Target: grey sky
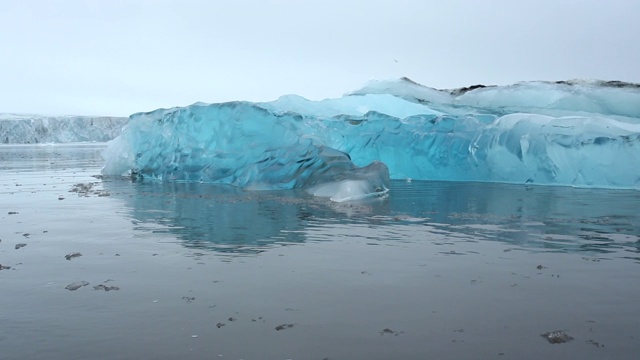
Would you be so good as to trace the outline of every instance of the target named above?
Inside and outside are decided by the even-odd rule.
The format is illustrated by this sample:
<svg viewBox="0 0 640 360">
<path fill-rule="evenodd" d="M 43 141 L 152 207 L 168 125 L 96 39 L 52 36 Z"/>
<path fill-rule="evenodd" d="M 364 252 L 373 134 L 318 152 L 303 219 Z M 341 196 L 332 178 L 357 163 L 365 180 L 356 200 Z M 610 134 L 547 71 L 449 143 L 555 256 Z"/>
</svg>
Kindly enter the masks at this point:
<svg viewBox="0 0 640 360">
<path fill-rule="evenodd" d="M 268 101 L 285 94 L 295 93 L 313 99 L 336 97 L 362 86 L 369 80 L 407 77 L 431 87 L 448 88 L 477 84 L 505 84 L 526 80 L 557 80 L 584 78 L 640 82 L 640 0 L 579 1 L 575 0 L 469 0 L 465 1 L 389 0 L 243 0 L 226 1 L 208 0 L 86 0 L 0 0 L 0 112 L 54 114 L 120 115 L 198 102 L 217 102 L 233 100 Z"/>
</svg>

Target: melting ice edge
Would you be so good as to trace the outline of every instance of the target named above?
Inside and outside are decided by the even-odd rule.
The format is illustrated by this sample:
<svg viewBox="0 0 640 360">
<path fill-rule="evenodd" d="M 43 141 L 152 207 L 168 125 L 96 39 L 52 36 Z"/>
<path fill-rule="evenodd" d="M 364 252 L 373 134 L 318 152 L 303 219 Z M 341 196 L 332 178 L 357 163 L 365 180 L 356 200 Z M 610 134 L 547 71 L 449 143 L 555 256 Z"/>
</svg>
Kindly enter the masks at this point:
<svg viewBox="0 0 640 360">
<path fill-rule="evenodd" d="M 103 175 L 129 174 L 138 178 L 155 180 L 221 183 L 256 190 L 301 188 L 315 195 L 343 201 L 383 195 L 388 192 L 390 179 L 474 181 L 612 188 L 640 189 L 640 85 L 617 82 L 592 81 L 526 82 L 508 86 L 486 87 L 482 86 L 446 91 L 432 89 L 405 79 L 372 82 L 362 89 L 339 98 L 313 101 L 292 94 L 265 103 L 233 102 L 210 104 L 197 103 L 190 106 L 133 114 L 121 134 L 107 145 Z"/>
</svg>

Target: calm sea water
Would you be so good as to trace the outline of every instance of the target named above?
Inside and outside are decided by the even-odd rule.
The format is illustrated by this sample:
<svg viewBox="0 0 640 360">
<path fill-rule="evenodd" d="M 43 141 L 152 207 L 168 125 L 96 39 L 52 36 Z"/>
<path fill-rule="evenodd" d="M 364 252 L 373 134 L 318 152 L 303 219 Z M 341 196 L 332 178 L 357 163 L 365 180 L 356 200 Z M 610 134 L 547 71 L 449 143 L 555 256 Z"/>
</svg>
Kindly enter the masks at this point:
<svg viewBox="0 0 640 360">
<path fill-rule="evenodd" d="M 390 197 L 366 202 L 338 204 L 294 191 L 247 192 L 230 187 L 205 184 L 163 184 L 99 178 L 103 144 L 40 146 L 0 146 L 0 359 L 635 359 L 640 351 L 640 192 L 474 183 L 420 182 L 393 181 Z M 542 334 L 561 330 L 574 340 L 552 345 Z"/>
</svg>

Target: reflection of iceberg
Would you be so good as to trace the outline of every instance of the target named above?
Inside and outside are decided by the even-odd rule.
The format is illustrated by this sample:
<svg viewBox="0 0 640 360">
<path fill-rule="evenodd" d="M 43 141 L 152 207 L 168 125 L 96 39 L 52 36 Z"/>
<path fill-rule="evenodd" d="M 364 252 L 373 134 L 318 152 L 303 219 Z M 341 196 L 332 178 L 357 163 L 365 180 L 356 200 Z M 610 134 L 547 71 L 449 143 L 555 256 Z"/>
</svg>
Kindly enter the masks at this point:
<svg viewBox="0 0 640 360">
<path fill-rule="evenodd" d="M 255 189 L 304 188 L 315 194 L 341 200 L 384 194 L 388 188 L 389 174 L 391 178 L 549 184 L 595 187 L 640 189 L 640 89 L 637 85 L 611 82 L 534 82 L 502 87 L 483 87 L 445 91 L 431 89 L 403 79 L 397 81 L 375 82 L 356 92 L 338 99 L 312 101 L 296 96 L 286 96 L 269 103 L 236 102 L 220 104 L 195 104 L 188 107 L 134 114 L 123 134 L 109 145 L 104 173 L 116 175 L 131 171 L 141 177 L 173 181 L 217 182 Z"/>
<path fill-rule="evenodd" d="M 469 242 L 488 241 L 527 251 L 551 251 L 617 254 L 624 257 L 640 258 L 640 225 L 637 209 L 640 192 L 620 190 L 576 189 L 562 187 L 528 187 L 481 183 L 393 181 L 390 188 L 394 195 L 383 200 L 351 203 L 333 203 L 292 190 L 269 192 L 243 191 L 236 187 L 212 184 L 139 182 L 104 179 L 103 188 L 111 194 L 109 198 L 124 202 L 137 231 L 154 233 L 154 239 L 161 241 L 164 233 L 169 241 L 175 237 L 186 247 L 229 254 L 256 254 L 280 246 L 316 241 L 361 241 L 391 246 L 396 242 L 427 242 L 466 253 Z"/>
<path fill-rule="evenodd" d="M 293 204 L 282 204 L 276 207 L 266 198 L 256 199 L 246 196 L 239 190 L 229 186 L 182 183 L 135 183 L 104 180 L 104 188 L 116 198 L 121 198 L 131 210 L 131 216 L 139 230 L 148 230 L 158 234 L 169 234 L 183 241 L 185 246 L 189 247 L 214 250 L 225 253 L 250 253 L 259 252 L 262 247 L 280 241 L 298 243 L 303 241 L 296 232 L 285 233 L 283 232 L 298 215 L 299 209 Z"/>
<path fill-rule="evenodd" d="M 618 253 L 618 256 L 640 259 L 640 214 L 637 210 L 640 193 L 631 190 L 576 189 L 564 187 L 529 187 L 484 183 L 432 182 L 394 182 L 392 188 L 394 195 L 387 200 L 387 207 L 414 218 L 423 216 L 429 219 L 422 223 L 448 232 L 448 240 L 459 238 L 497 241 L 523 250 L 549 252 Z"/>
<path fill-rule="evenodd" d="M 102 183 L 105 191 L 112 195 L 108 198 L 123 201 L 135 226 L 136 230 L 152 232 L 160 238 L 165 234 L 178 239 L 187 247 L 232 254 L 249 254 L 261 252 L 277 244 L 282 245 L 301 243 L 305 241 L 304 228 L 317 218 L 326 218 L 345 217 L 332 211 L 327 201 L 318 201 L 305 194 L 290 190 L 270 192 L 259 192 L 243 191 L 236 187 L 216 184 L 199 184 L 180 182 L 133 182 L 116 179 L 104 179 Z"/>
</svg>

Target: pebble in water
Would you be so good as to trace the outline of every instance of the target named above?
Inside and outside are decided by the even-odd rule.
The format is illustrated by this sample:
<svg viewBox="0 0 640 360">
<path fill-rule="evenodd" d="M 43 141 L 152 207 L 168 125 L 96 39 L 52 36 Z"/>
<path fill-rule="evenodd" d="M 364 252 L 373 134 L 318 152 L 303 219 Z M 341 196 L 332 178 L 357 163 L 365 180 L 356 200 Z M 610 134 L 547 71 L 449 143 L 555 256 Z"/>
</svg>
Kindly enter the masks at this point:
<svg viewBox="0 0 640 360">
<path fill-rule="evenodd" d="M 555 330 L 557 331 L 553 331 L 542 334 L 541 336 L 545 338 L 549 343 L 553 344 L 557 344 L 569 342 L 575 339 L 562 330 Z"/>
<path fill-rule="evenodd" d="M 293 324 L 282 324 L 277 326 L 274 328 L 278 331 L 286 329 L 291 328 L 295 325 Z"/>
<path fill-rule="evenodd" d="M 70 260 L 74 258 L 82 256 L 82 254 L 78 252 L 73 252 L 75 253 L 72 253 L 65 255 L 66 260 Z"/>
<path fill-rule="evenodd" d="M 69 290 L 70 291 L 74 291 L 82 287 L 89 285 L 89 282 L 85 281 L 77 281 L 79 282 L 74 282 L 66 286 L 65 289 Z"/>
<path fill-rule="evenodd" d="M 93 287 L 95 291 L 96 290 L 100 290 L 109 291 L 115 290 L 119 290 L 121 289 L 117 286 L 109 286 L 101 284 Z"/>
<path fill-rule="evenodd" d="M 381 335 L 390 334 L 396 336 L 405 332 L 401 331 L 395 331 L 391 329 L 387 328 L 386 328 L 381 331 L 380 332 Z M 462 332 L 461 330 L 460 332 Z"/>
<path fill-rule="evenodd" d="M 96 183 L 85 183 L 87 184 L 82 183 L 78 183 L 73 186 L 69 191 L 70 192 L 74 192 L 78 194 L 78 196 L 88 196 L 92 189 L 95 184 Z"/>
<path fill-rule="evenodd" d="M 602 344 L 596 341 L 592 340 L 587 340 L 586 343 L 593 345 L 599 348 L 600 347 L 604 347 L 604 344 Z"/>
</svg>

